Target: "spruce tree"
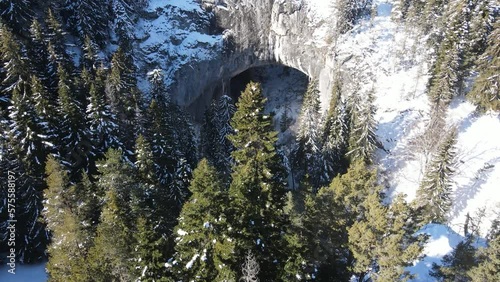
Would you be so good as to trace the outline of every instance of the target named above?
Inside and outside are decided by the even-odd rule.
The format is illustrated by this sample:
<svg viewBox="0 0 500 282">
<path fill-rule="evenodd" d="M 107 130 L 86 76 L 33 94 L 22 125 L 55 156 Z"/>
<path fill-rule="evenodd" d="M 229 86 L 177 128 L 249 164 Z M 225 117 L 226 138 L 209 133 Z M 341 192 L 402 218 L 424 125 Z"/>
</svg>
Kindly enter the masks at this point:
<svg viewBox="0 0 500 282">
<path fill-rule="evenodd" d="M 440 265 L 433 263 L 431 271 L 428 273 L 432 276 L 436 278 L 440 281 L 469 281 L 469 278 L 467 274 L 470 269 L 477 266 L 477 262 L 475 256 L 476 250 L 473 244 L 474 239 L 473 236 L 469 236 L 466 238 L 455 247 L 451 253 L 443 257 Z"/>
<path fill-rule="evenodd" d="M 436 154 L 431 161 L 426 169 L 425 175 L 417 192 L 417 197 L 416 204 L 423 208 L 422 220 L 426 223 L 430 221 L 435 222 L 445 223 L 447 218 L 447 214 L 452 204 L 451 194 L 452 186 L 452 182 L 451 178 L 455 171 L 456 144 L 457 136 L 456 130 L 452 128 L 440 145 Z"/>
<path fill-rule="evenodd" d="M 478 68 L 479 70 L 479 75 L 476 80 L 471 91 L 468 96 L 482 111 L 491 109 L 496 111 L 500 110 L 500 74 L 499 76 L 500 68 L 500 23 L 498 20 L 494 25 L 494 29 L 488 38 L 488 44 L 485 53 L 481 56 Z"/>
<path fill-rule="evenodd" d="M 136 8 L 133 2 L 136 1 L 118 0 L 111 0 L 111 9 L 113 16 L 113 29 L 119 37 L 121 45 L 126 46 L 131 43 L 134 38 L 134 12 Z"/>
<path fill-rule="evenodd" d="M 372 281 L 394 281 L 407 280 L 413 277 L 405 268 L 412 265 L 414 261 L 422 257 L 423 245 L 425 241 L 425 236 L 415 236 L 414 234 L 418 229 L 414 222 L 414 213 L 406 203 L 403 196 L 398 196 L 389 207 L 382 205 L 383 200 L 380 187 L 376 187 L 362 204 L 363 210 L 358 219 L 349 230 L 349 247 L 353 254 L 355 259 L 355 263 L 353 269 L 361 281 L 368 273 Z"/>
<path fill-rule="evenodd" d="M 60 164 L 52 157 L 47 160 L 46 170 L 47 176 L 47 183 L 48 189 L 44 192 L 45 204 L 44 217 L 47 224 L 47 228 L 51 231 L 52 237 L 52 243 L 48 246 L 49 258 L 47 268 L 51 280 L 56 281 L 85 281 L 89 278 L 84 261 L 86 250 L 88 248 L 90 241 L 83 228 L 83 226 L 75 212 L 78 205 L 75 190 L 70 184 L 70 180 L 68 174 Z"/>
<path fill-rule="evenodd" d="M 221 172 L 222 179 L 226 182 L 230 182 L 231 166 L 233 162 L 231 154 L 234 150 L 234 146 L 228 138 L 228 136 L 234 133 L 234 130 L 231 124 L 231 119 L 235 113 L 236 109 L 231 98 L 226 95 L 222 95 L 218 100 L 216 107 L 215 120 L 215 124 L 217 128 L 218 138 L 217 158 L 215 165 L 216 169 Z"/>
<path fill-rule="evenodd" d="M 345 174 L 336 176 L 328 187 L 321 188 L 315 196 L 309 196 L 306 200 L 306 210 L 304 216 L 304 228 L 310 249 L 309 258 L 312 263 L 315 264 L 318 271 L 315 276 L 321 281 L 328 281 L 332 277 L 338 277 L 341 281 L 348 280 L 353 274 L 348 268 L 354 264 L 353 254 L 348 247 L 348 230 L 354 224 L 355 220 L 362 210 L 362 204 L 368 195 L 376 189 L 376 171 L 367 168 L 363 162 L 359 161 L 353 163 Z"/>
<path fill-rule="evenodd" d="M 86 36 L 88 36 L 100 45 L 104 45 L 104 40 L 107 38 L 109 17 L 108 10 L 109 12 L 108 1 L 86 0 L 66 0 L 63 7 L 63 11 L 68 15 L 68 23 L 73 32 L 81 38 L 82 42 Z"/>
<path fill-rule="evenodd" d="M 131 212 L 135 214 L 137 219 L 137 231 L 134 237 L 136 241 L 134 260 L 133 266 L 137 276 L 143 281 L 148 281 L 157 280 L 162 277 L 166 277 L 166 270 L 164 264 L 172 253 L 172 245 L 171 236 L 176 220 L 176 215 L 174 205 L 167 187 L 159 184 L 155 172 L 152 152 L 149 144 L 143 136 L 140 134 L 136 141 L 135 153 L 136 159 L 135 166 L 139 184 L 138 188 L 131 192 Z"/>
<path fill-rule="evenodd" d="M 176 223 L 179 210 L 176 201 L 171 197 L 171 193 L 168 185 L 162 184 L 157 174 L 157 166 L 153 152 L 150 143 L 141 134 L 137 139 L 135 149 L 136 161 L 135 163 L 141 184 L 140 198 L 143 204 L 138 207 L 143 211 L 142 215 L 147 222 L 154 224 L 155 228 L 159 234 L 171 234 Z"/>
<path fill-rule="evenodd" d="M 47 69 L 49 56 L 44 31 L 40 22 L 35 19 L 32 23 L 30 29 L 30 41 L 27 50 L 27 54 L 30 59 L 30 67 L 31 73 L 40 79 L 45 87 L 48 89 L 50 88 L 50 77 L 48 76 Z M 51 101 L 55 103 L 55 97 L 51 97 Z M 54 93 L 48 93 L 52 95 Z"/>
<path fill-rule="evenodd" d="M 373 154 L 379 144 L 376 135 L 377 123 L 375 120 L 376 107 L 374 105 L 374 90 L 373 88 L 366 94 L 366 100 L 362 102 L 361 106 L 354 104 L 356 99 L 351 101 L 351 119 L 352 127 L 350 131 L 349 142 L 349 152 L 346 154 L 349 155 L 351 161 L 361 160 L 368 164 L 372 163 L 373 159 Z M 357 92 L 352 95 L 359 95 Z"/>
<path fill-rule="evenodd" d="M 239 272 L 245 254 L 248 250 L 252 250 L 261 266 L 260 278 L 264 280 L 275 280 L 279 270 L 283 269 L 286 253 L 284 246 L 283 234 L 287 225 L 283 209 L 285 202 L 285 190 L 282 167 L 274 146 L 277 139 L 277 133 L 273 131 L 272 121 L 271 117 L 263 113 L 265 100 L 261 92 L 261 85 L 250 81 L 237 104 L 237 110 L 233 116 L 232 123 L 236 133 L 228 137 L 236 148 L 233 154 L 235 162 L 233 168 L 232 181 L 229 188 L 229 199 L 230 207 L 227 212 L 230 229 L 230 236 L 235 242 L 235 248 L 232 260 L 232 270 Z"/>
<path fill-rule="evenodd" d="M 2 82 L 4 92 L 11 92 L 15 87 L 21 92 L 26 91 L 23 89 L 27 86 L 26 82 L 28 81 L 29 73 L 29 68 L 27 63 L 27 59 L 24 53 L 24 48 L 10 30 L 9 31 L 4 25 L 0 30 L 0 45 L 0 52 L 2 60 L 4 64 L 2 71 L 4 74 L 4 79 Z"/>
<path fill-rule="evenodd" d="M 301 182 L 302 178 L 308 173 L 311 177 L 310 179 L 314 187 L 319 187 L 321 175 L 322 160 L 320 138 L 320 119 L 321 121 L 319 94 L 316 81 L 311 81 L 305 94 L 304 93 L 301 112 L 299 118 L 299 124 L 296 143 L 297 143 L 296 147 L 293 153 L 293 167 L 296 173 L 298 179 L 296 181 Z"/>
<path fill-rule="evenodd" d="M 68 74 L 60 64 L 58 71 L 59 80 L 58 85 L 58 100 L 57 111 L 58 117 L 62 118 L 58 130 L 59 148 L 58 148 L 65 166 L 71 168 L 73 172 L 77 172 L 81 169 L 88 170 L 90 162 L 90 154 L 94 151 L 94 147 L 89 138 L 89 132 L 82 122 L 84 119 L 84 113 L 79 102 L 75 96 L 75 90 Z"/>
<path fill-rule="evenodd" d="M 132 191 L 138 189 L 138 185 L 131 166 L 124 158 L 121 152 L 117 150 L 111 149 L 106 154 L 106 158 L 102 162 L 98 163 L 100 177 L 97 183 L 98 188 L 105 191 L 104 202 L 99 224 L 97 228 L 97 234 L 94 241 L 94 245 L 90 248 L 87 262 L 93 274 L 94 281 L 131 281 L 133 276 L 133 246 L 135 246 L 135 239 L 131 235 L 136 231 L 135 226 L 136 222 L 135 217 L 129 204 L 131 200 Z"/>
<path fill-rule="evenodd" d="M 322 145 L 323 143 L 322 153 L 324 157 L 324 183 L 328 183 L 339 173 L 345 173 L 348 166 L 348 160 L 346 156 L 349 140 L 349 122 L 347 110 L 346 100 L 342 98 L 342 87 L 340 77 L 337 77 L 332 88 L 332 95 L 329 107 L 322 130 Z"/>
<path fill-rule="evenodd" d="M 234 132 L 230 122 L 235 110 L 232 100 L 229 96 L 223 95 L 216 103 L 215 101 L 206 109 L 205 116 L 205 120 L 201 130 L 201 154 L 219 171 L 224 182 L 228 184 L 230 182 L 230 178 L 232 159 L 231 152 L 235 149 L 227 137 Z"/>
<path fill-rule="evenodd" d="M 47 12 L 45 19 L 46 27 L 47 27 L 45 37 L 47 41 L 47 47 L 49 54 L 49 62 L 48 69 L 50 77 L 56 79 L 52 83 L 55 88 L 57 85 L 57 71 L 60 64 L 66 71 L 70 71 L 72 66 L 71 59 L 66 50 L 66 45 L 65 36 L 66 34 L 60 21 L 54 12 L 50 8 Z"/>
<path fill-rule="evenodd" d="M 3 24 L 8 26 L 14 30 L 21 32 L 26 23 L 30 23 L 33 16 L 32 6 L 34 1 L 30 0 L 5 0 L 0 2 L 0 13 L 1 19 Z"/>
<path fill-rule="evenodd" d="M 216 113 L 216 106 L 214 101 L 206 109 L 204 115 L 204 120 L 200 132 L 200 152 L 203 157 L 207 159 L 210 164 L 215 165 L 217 158 L 218 138 L 219 134 L 217 128 L 215 117 Z"/>
<path fill-rule="evenodd" d="M 83 55 L 81 58 L 81 64 L 80 64 L 83 68 L 89 70 L 93 74 L 98 67 L 98 60 L 99 58 L 97 53 L 98 51 L 98 47 L 87 34 L 83 42 Z"/>
<path fill-rule="evenodd" d="M 194 277 L 204 281 L 221 281 L 235 279 L 235 272 L 230 268 L 229 261 L 234 246 L 227 234 L 225 212 L 228 202 L 227 194 L 215 168 L 208 164 L 207 160 L 203 159 L 198 165 L 194 172 L 193 180 L 189 188 L 192 194 L 189 201 L 185 203 L 179 217 L 179 222 L 174 233 L 177 239 L 175 260 L 178 262 L 174 269 L 178 278 L 182 280 L 188 280 Z"/>
<path fill-rule="evenodd" d="M 500 218 L 497 217 L 493 222 L 491 229 L 487 238 L 487 246 L 484 248 L 480 248 L 478 252 L 476 257 L 478 264 L 470 269 L 467 273 L 472 282 L 490 281 L 492 279 L 497 279 L 500 275 L 500 228 Z"/>
<path fill-rule="evenodd" d="M 111 65 L 111 69 L 106 80 L 105 85 L 106 97 L 109 102 L 113 114 L 117 117 L 118 125 L 121 130 L 120 140 L 129 141 L 124 143 L 127 148 L 132 147 L 134 139 L 130 140 L 129 136 L 134 136 L 133 132 L 134 126 L 131 124 L 134 119 L 136 100 L 133 94 L 137 91 L 136 86 L 137 83 L 133 67 L 131 55 L 126 53 L 123 48 L 119 48 L 112 56 Z"/>
<path fill-rule="evenodd" d="M 102 156 L 110 148 L 118 149 L 123 148 L 123 145 L 119 138 L 119 133 L 118 122 L 106 100 L 104 88 L 104 70 L 102 66 L 98 69 L 94 80 L 90 83 L 90 87 L 88 95 L 88 104 L 86 112 L 87 124 L 90 131 L 90 139 L 94 147 L 97 156 Z"/>
</svg>

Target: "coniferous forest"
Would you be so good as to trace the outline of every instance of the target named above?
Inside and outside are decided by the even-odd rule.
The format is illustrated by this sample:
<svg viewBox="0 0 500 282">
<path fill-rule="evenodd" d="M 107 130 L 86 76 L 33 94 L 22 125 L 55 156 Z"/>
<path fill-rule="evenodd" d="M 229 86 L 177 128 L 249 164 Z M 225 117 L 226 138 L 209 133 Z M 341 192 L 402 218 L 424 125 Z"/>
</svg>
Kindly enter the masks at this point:
<svg viewBox="0 0 500 282">
<path fill-rule="evenodd" d="M 500 111 L 500 36 L 499 5 L 491 0 L 397 0 L 393 9 L 393 21 L 430 35 L 424 45 L 433 50 L 427 92 L 431 107 L 431 118 L 422 134 L 414 140 L 429 159 L 415 200 L 408 203 L 402 194 L 388 202 L 377 168 L 375 151 L 385 149 L 378 135 L 374 91 L 352 91 L 345 74 L 340 72 L 331 78 L 333 86 L 329 106 L 322 112 L 317 81 L 309 81 L 296 123 L 297 130 L 286 151 L 280 143 L 273 114 L 265 111 L 266 100 L 260 83 L 250 82 L 236 99 L 219 92 L 207 107 L 202 121 L 194 121 L 189 112 L 171 97 L 165 84 L 165 72 L 158 68 L 149 70 L 146 89 L 139 86 L 132 29 L 138 12 L 148 3 L 143 0 L 1 0 L 0 5 L 1 24 L 0 31 L 0 172 L 0 253 L 11 253 L 10 237 L 15 236 L 15 263 L 27 264 L 45 262 L 49 281 L 406 281 L 414 276 L 406 269 L 424 256 L 423 251 L 428 235 L 416 232 L 429 223 L 445 224 L 452 204 L 451 189 L 457 155 L 457 128 L 446 127 L 447 109 L 453 98 L 462 95 L 476 105 L 479 113 Z M 438 281 L 498 281 L 500 269 L 500 216 L 494 222 L 480 249 L 474 243 L 479 236 L 473 227 L 476 219 L 471 216 L 466 223 L 465 240 L 433 267 L 431 275 Z M 359 0 L 337 0 L 342 13 L 336 14 L 339 34 L 347 34 L 361 17 L 370 17 L 369 3 Z M 284 132 L 291 125 L 287 116 L 282 116 L 279 126 Z M 15 235 L 9 230 L 15 217 Z M 11 213 L 9 204 L 15 204 L 15 215 Z"/>
</svg>

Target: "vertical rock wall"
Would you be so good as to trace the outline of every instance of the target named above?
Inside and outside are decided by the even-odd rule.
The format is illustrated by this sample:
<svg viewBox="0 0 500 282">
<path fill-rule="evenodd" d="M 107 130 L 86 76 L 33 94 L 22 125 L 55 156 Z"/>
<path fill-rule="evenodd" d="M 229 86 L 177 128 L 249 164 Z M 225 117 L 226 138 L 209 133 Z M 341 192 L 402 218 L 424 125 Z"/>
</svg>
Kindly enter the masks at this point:
<svg viewBox="0 0 500 282">
<path fill-rule="evenodd" d="M 213 96 L 226 91 L 229 80 L 234 76 L 252 67 L 270 64 L 280 64 L 297 69 L 307 74 L 310 78 L 319 80 L 319 84 L 323 106 L 327 103 L 330 90 L 330 81 L 333 74 L 333 62 L 329 53 L 331 49 L 331 39 L 333 32 L 333 20 L 314 17 L 311 8 L 302 0 L 204 0 L 200 3 L 207 9 L 213 11 L 218 25 L 224 32 L 224 50 L 215 58 L 183 66 L 175 75 L 175 82 L 171 88 L 171 92 L 180 104 L 188 106 L 192 112 L 200 112 Z"/>
</svg>

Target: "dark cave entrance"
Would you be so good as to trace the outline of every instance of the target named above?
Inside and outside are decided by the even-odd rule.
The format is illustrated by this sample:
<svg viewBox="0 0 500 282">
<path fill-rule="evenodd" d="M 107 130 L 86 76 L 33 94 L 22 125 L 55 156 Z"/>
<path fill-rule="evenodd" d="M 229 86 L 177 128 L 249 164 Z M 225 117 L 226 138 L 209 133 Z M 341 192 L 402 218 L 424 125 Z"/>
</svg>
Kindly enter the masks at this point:
<svg viewBox="0 0 500 282">
<path fill-rule="evenodd" d="M 306 91 L 309 80 L 308 76 L 299 70 L 281 65 L 266 65 L 268 66 L 254 67 L 249 69 L 233 77 L 230 81 L 228 95 L 236 102 L 248 83 L 252 81 L 261 83 L 263 95 L 267 98 L 265 113 L 272 114 L 275 131 L 280 132 L 279 139 L 279 143 L 287 143 L 294 138 L 296 130 L 296 122 L 300 112 L 302 104 L 303 96 Z"/>
<path fill-rule="evenodd" d="M 296 96 L 305 93 L 309 79 L 307 75 L 296 69 L 281 65 L 266 65 L 268 66 L 253 67 L 246 70 L 230 79 L 229 95 L 236 101 L 249 82 L 252 81 L 261 83 L 263 91 L 263 95 L 268 98 L 268 103 L 272 103 L 281 101 L 286 102 L 293 100 Z"/>
</svg>

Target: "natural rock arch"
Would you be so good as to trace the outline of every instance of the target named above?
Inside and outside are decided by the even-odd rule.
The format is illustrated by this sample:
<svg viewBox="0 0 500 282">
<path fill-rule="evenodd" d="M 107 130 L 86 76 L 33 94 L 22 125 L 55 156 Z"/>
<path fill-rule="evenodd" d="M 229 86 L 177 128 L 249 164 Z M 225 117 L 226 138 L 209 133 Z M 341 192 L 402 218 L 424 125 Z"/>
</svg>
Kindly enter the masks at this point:
<svg viewBox="0 0 500 282">
<path fill-rule="evenodd" d="M 232 77 L 250 68 L 272 64 L 279 64 L 300 70 L 311 78 L 318 80 L 319 88 L 323 105 L 328 101 L 331 79 L 333 74 L 334 64 L 330 56 L 333 34 L 332 23 L 328 20 L 315 18 L 310 9 L 303 1 L 263 0 L 203 0 L 201 4 L 213 11 L 219 27 L 225 30 L 226 45 L 230 41 L 231 48 L 225 50 L 212 59 L 182 66 L 174 75 L 175 82 L 171 87 L 170 91 L 180 105 L 185 105 L 192 113 L 199 114 L 215 93 L 221 93 L 227 90 L 227 85 Z"/>
</svg>

